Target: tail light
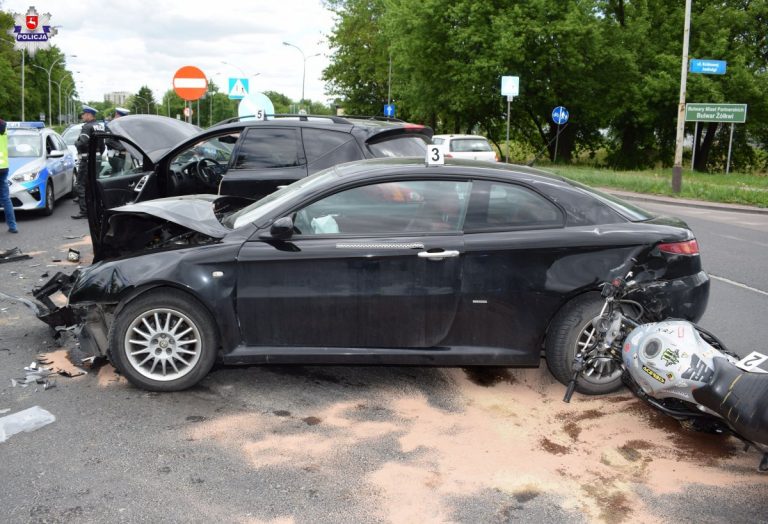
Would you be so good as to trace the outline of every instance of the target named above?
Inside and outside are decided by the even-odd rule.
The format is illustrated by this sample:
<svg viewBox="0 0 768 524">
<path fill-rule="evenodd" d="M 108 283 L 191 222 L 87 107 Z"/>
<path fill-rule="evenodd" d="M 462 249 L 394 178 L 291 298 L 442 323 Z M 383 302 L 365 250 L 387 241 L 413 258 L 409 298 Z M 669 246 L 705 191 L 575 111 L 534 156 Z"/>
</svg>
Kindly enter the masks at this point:
<svg viewBox="0 0 768 524">
<path fill-rule="evenodd" d="M 669 243 L 663 243 L 658 245 L 659 250 L 664 253 L 676 255 L 699 255 L 699 247 L 697 241 L 694 239 L 689 241 Z"/>
<path fill-rule="evenodd" d="M 449 153 L 447 153 L 443 156 L 446 158 L 453 158 L 453 155 Z"/>
</svg>

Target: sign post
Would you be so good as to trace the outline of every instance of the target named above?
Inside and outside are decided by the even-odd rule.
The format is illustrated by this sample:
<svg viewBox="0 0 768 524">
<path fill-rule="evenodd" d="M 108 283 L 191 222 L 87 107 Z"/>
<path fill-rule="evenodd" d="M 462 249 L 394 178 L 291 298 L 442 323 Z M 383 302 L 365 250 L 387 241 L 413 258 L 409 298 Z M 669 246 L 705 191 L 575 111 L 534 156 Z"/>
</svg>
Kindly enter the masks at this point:
<svg viewBox="0 0 768 524">
<path fill-rule="evenodd" d="M 694 138 L 692 160 L 692 168 L 695 156 L 696 142 L 696 137 L 698 129 L 698 122 L 730 123 L 731 127 L 726 168 L 726 174 L 730 173 L 730 164 L 734 129 L 733 125 L 736 123 L 745 123 L 746 119 L 747 108 L 746 104 L 693 103 L 692 103 L 685 104 L 685 122 L 696 121 L 696 128 L 694 134 Z"/>
<path fill-rule="evenodd" d="M 184 66 L 176 71 L 172 82 L 174 90 L 178 96 L 188 102 L 194 101 L 199 99 L 207 92 L 208 84 L 206 77 L 202 70 L 194 66 Z"/>
<path fill-rule="evenodd" d="M 553 122 L 557 124 L 556 138 L 556 142 L 554 154 L 553 163 L 556 163 L 559 142 L 560 126 L 567 123 L 569 119 L 569 113 L 567 109 L 563 106 L 558 106 L 553 109 L 551 117 L 552 117 Z"/>
<path fill-rule="evenodd" d="M 510 129 L 510 122 L 511 102 L 515 96 L 519 95 L 519 76 L 503 76 L 501 80 L 501 95 L 507 97 L 507 118 L 506 141 L 506 163 L 509 163 L 509 151 Z"/>
</svg>

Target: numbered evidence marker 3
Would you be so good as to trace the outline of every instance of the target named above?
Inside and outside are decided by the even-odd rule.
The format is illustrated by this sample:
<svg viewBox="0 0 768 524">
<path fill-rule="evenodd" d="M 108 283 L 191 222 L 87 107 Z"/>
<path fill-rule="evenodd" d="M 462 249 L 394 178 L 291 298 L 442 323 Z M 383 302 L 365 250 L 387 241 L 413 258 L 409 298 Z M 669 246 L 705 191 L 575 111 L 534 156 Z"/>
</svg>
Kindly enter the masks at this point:
<svg viewBox="0 0 768 524">
<path fill-rule="evenodd" d="M 428 166 L 437 165 L 441 165 L 445 164 L 445 151 L 443 145 L 436 145 L 432 144 L 427 146 L 426 157 L 426 163 Z"/>
</svg>

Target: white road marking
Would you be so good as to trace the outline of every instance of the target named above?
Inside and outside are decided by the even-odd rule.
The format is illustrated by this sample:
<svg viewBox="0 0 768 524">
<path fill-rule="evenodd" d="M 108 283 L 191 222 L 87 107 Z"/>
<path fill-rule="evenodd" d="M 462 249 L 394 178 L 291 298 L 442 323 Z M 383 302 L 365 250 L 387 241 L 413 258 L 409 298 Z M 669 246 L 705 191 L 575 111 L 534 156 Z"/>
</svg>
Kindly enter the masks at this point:
<svg viewBox="0 0 768 524">
<path fill-rule="evenodd" d="M 742 288 L 764 295 L 768 296 L 768 292 L 749 286 L 745 284 L 741 283 L 722 277 L 710 274 L 709 276 L 714 279 Z"/>
</svg>

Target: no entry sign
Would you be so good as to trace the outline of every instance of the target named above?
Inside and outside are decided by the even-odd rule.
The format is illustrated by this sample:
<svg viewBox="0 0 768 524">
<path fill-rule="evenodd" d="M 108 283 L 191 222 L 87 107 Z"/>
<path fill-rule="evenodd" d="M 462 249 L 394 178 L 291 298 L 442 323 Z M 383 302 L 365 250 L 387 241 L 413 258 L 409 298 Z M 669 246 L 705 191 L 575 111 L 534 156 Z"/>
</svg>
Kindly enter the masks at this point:
<svg viewBox="0 0 768 524">
<path fill-rule="evenodd" d="M 194 66 L 184 66 L 177 71 L 173 78 L 173 86 L 176 93 L 183 99 L 189 101 L 199 100 L 207 91 L 208 86 L 206 77 L 202 70 Z"/>
</svg>

